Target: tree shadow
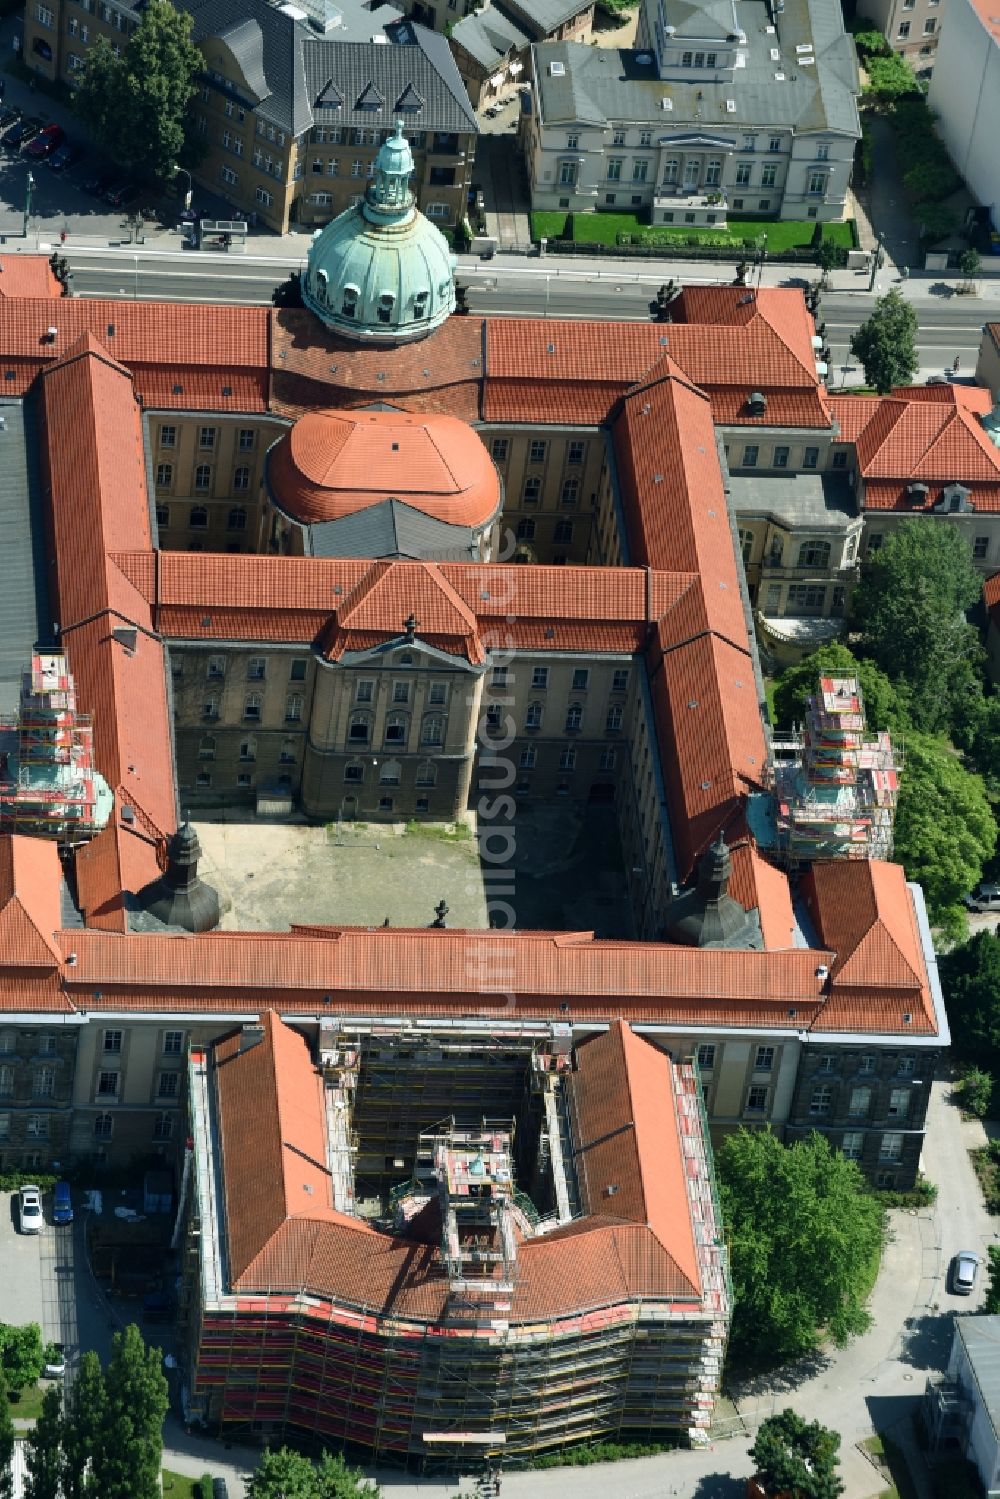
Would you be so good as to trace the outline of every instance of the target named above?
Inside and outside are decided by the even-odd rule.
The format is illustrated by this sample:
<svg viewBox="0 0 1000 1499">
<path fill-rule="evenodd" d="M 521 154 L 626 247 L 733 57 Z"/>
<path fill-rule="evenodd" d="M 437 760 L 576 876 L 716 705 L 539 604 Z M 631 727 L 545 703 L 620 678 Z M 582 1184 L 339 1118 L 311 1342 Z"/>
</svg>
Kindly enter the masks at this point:
<svg viewBox="0 0 1000 1499">
<path fill-rule="evenodd" d="M 764 1365 L 731 1367 L 727 1372 L 725 1383 L 726 1391 L 737 1404 L 743 1399 L 776 1393 L 787 1393 L 793 1391 L 806 1381 L 814 1378 L 829 1368 L 832 1361 L 830 1356 L 821 1350 L 816 1350 L 790 1364 L 769 1366 Z"/>
<path fill-rule="evenodd" d="M 954 1312 L 947 1311 L 910 1317 L 904 1322 L 899 1357 L 900 1362 L 920 1370 L 932 1371 L 944 1368 L 947 1363 L 953 1336 Z"/>
<path fill-rule="evenodd" d="M 746 1493 L 746 1479 L 739 1479 L 727 1473 L 721 1472 L 704 1475 L 691 1492 L 692 1499 L 741 1499 Z"/>
<path fill-rule="evenodd" d="M 929 294 L 942 297 L 947 299 L 955 296 L 955 288 L 947 282 L 938 281 L 929 285 L 927 289 Z"/>
</svg>

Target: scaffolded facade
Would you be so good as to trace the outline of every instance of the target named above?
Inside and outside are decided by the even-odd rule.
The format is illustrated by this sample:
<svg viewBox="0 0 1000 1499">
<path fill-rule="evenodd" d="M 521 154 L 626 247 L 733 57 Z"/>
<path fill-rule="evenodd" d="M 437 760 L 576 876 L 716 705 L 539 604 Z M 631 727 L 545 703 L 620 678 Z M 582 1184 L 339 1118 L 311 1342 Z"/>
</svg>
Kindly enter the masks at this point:
<svg viewBox="0 0 1000 1499">
<path fill-rule="evenodd" d="M 69 847 L 89 840 L 106 825 L 112 809 L 113 795 L 94 764 L 93 727 L 89 716 L 77 712 L 75 684 L 63 652 L 32 655 L 30 669 L 23 674 L 18 714 L 0 718 L 0 832 L 54 838 Z"/>
<path fill-rule="evenodd" d="M 658 1145 L 674 1154 L 677 1195 L 670 1205 L 671 1233 L 680 1225 L 691 1256 L 686 1274 L 647 1223 L 631 1220 L 639 1208 L 622 1171 L 622 1186 L 603 1181 L 604 1165 L 591 1163 L 584 1210 L 561 1222 L 559 1208 L 541 1219 L 515 1187 L 512 1119 L 464 1125 L 446 1119 L 416 1138 L 412 1175 L 391 1198 L 383 1233 L 351 1226 L 346 1217 L 317 1227 L 300 1269 L 281 1250 L 283 1284 L 227 1284 L 227 1227 L 240 1213 L 224 1168 L 234 1159 L 231 1141 L 221 1159 L 211 1120 L 219 1115 L 212 1055 L 194 1051 L 189 1072 L 193 1149 L 186 1284 L 190 1415 L 229 1430 L 356 1447 L 376 1458 L 430 1468 L 513 1466 L 558 1447 L 613 1437 L 678 1435 L 701 1441 L 707 1431 L 721 1372 L 731 1297 L 699 1082 L 694 1064 L 677 1064 L 629 1032 L 626 1044 L 650 1051 L 674 1136 Z M 590 1151 L 587 1137 L 604 1129 L 560 1062 L 558 1037 L 537 1046 L 539 1086 L 567 1116 L 567 1158 Z M 325 1048 L 324 1074 L 338 1096 L 332 1108 L 350 1101 L 329 1063 L 353 1050 L 343 1039 Z M 589 1045 L 615 1052 L 618 1027 Z M 631 1147 L 624 1138 L 613 1147 L 614 1158 L 626 1161 Z M 356 1272 L 361 1262 L 369 1266 L 367 1300 Z M 588 1061 L 594 1072 L 608 1063 L 595 1050 Z M 383 1255 L 396 1267 L 384 1278 L 378 1269 Z"/>
<path fill-rule="evenodd" d="M 773 780 L 777 855 L 792 869 L 819 859 L 842 858 L 889 860 L 892 854 L 893 821 L 903 760 L 901 749 L 884 730 L 869 736 L 859 681 L 851 677 L 822 677 L 816 694 L 808 700 L 804 730 L 785 741 L 775 741 Z"/>
</svg>

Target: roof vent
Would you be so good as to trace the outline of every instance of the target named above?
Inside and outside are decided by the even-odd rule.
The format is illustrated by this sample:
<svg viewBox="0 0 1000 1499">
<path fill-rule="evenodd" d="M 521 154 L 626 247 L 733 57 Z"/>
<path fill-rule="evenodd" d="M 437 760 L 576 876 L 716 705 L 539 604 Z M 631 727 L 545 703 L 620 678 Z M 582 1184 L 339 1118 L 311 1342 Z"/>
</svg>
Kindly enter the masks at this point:
<svg viewBox="0 0 1000 1499">
<path fill-rule="evenodd" d="M 825 965 L 819 965 L 815 970 L 815 977 L 821 981 L 825 981 L 829 976 L 829 968 Z"/>
<path fill-rule="evenodd" d="M 66 962 L 67 966 L 75 966 L 78 961 L 78 956 L 75 952 L 71 952 L 67 955 Z"/>
<path fill-rule="evenodd" d="M 547 352 L 550 354 L 554 354 L 556 350 L 555 351 L 555 346 L 552 342 L 547 345 Z"/>
<path fill-rule="evenodd" d="M 816 62 L 815 56 L 800 57 L 799 62 L 801 66 L 814 66 Z"/>
<path fill-rule="evenodd" d="M 107 337 L 114 337 L 116 332 L 116 326 L 114 322 L 109 322 L 107 325 Z"/>
<path fill-rule="evenodd" d="M 664 96 L 661 100 L 661 109 L 668 112 L 673 111 L 673 102 L 671 98 Z"/>
<path fill-rule="evenodd" d="M 735 100 L 728 99 L 725 101 L 727 113 L 736 113 L 736 105 Z"/>
<path fill-rule="evenodd" d="M 115 627 L 112 632 L 113 639 L 121 645 L 131 655 L 135 653 L 137 642 L 137 629 L 133 627 Z"/>
<path fill-rule="evenodd" d="M 616 1195 L 619 1190 L 619 1184 L 609 1184 L 604 1189 L 604 1196 L 609 1197 Z"/>
<path fill-rule="evenodd" d="M 780 49 L 776 47 L 770 48 L 770 57 L 772 61 L 780 61 Z"/>
<path fill-rule="evenodd" d="M 560 77 L 565 76 L 566 69 L 564 61 L 552 61 L 549 65 L 549 72 L 551 77 Z"/>
<path fill-rule="evenodd" d="M 786 73 L 778 71 L 780 72 L 775 72 L 774 77 L 775 81 L 785 81 L 786 77 Z"/>
<path fill-rule="evenodd" d="M 58 335 L 58 328 L 55 326 L 51 326 L 47 328 L 45 337 L 48 342 L 54 342 Z"/>
<path fill-rule="evenodd" d="M 755 391 L 750 394 L 748 401 L 748 407 L 749 411 L 752 416 L 764 416 L 767 404 L 766 397 L 762 392 Z"/>
</svg>

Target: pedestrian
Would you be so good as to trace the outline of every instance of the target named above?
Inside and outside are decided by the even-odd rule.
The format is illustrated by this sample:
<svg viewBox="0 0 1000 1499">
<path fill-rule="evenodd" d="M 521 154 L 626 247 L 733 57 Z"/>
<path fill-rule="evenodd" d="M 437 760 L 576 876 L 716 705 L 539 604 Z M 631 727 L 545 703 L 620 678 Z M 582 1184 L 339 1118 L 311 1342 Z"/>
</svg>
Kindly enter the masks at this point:
<svg viewBox="0 0 1000 1499">
<path fill-rule="evenodd" d="M 908 278 L 909 274 L 909 270 L 908 266 L 904 265 L 901 268 L 900 278 L 904 283 Z"/>
<path fill-rule="evenodd" d="M 65 245 L 67 238 L 67 230 L 64 226 L 60 232 L 60 240 L 61 244 Z"/>
<path fill-rule="evenodd" d="M 952 369 L 954 373 L 958 373 L 960 368 L 960 357 L 956 356 L 953 362 Z"/>
</svg>

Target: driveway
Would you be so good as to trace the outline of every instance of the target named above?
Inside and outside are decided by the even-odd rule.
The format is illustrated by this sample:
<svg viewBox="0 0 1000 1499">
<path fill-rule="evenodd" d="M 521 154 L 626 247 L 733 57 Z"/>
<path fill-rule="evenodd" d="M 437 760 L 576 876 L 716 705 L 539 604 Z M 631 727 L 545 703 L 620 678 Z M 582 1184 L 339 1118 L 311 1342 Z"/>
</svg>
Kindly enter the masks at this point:
<svg viewBox="0 0 1000 1499">
<path fill-rule="evenodd" d="M 59 1336 L 46 1324 L 45 1313 L 46 1296 L 43 1290 L 43 1261 L 53 1253 L 52 1241 L 56 1231 L 48 1221 L 40 1235 L 24 1235 L 19 1232 L 17 1193 L 3 1195 L 4 1206 L 0 1216 L 0 1262 L 3 1266 L 3 1274 L 0 1278 L 0 1320 L 6 1324 L 21 1325 L 36 1321 L 42 1328 L 44 1339 Z"/>
</svg>

